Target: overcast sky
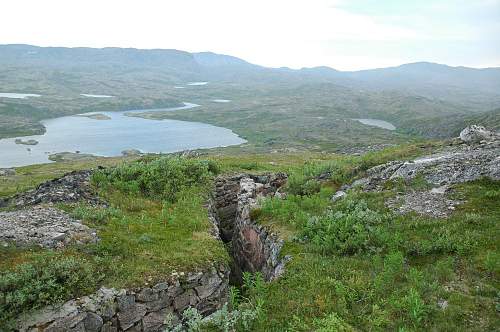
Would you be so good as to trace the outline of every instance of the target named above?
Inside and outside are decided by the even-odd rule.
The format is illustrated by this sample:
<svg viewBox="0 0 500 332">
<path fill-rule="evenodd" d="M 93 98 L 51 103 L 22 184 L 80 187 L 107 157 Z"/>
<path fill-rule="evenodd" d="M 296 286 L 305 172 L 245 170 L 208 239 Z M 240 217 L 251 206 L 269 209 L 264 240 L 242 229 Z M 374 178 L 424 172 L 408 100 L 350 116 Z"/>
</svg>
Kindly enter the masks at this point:
<svg viewBox="0 0 500 332">
<path fill-rule="evenodd" d="M 111 46 L 143 48 L 171 48 L 189 51 L 210 51 L 237 56 L 256 64 L 275 67 L 286 66 L 295 68 L 325 65 L 342 70 L 350 70 L 391 66 L 409 62 L 426 61 L 475 67 L 500 66 L 500 0 L 245 0 L 0 0 L 0 44 L 23 43 L 44 46 L 78 46 L 101 47 Z"/>
</svg>

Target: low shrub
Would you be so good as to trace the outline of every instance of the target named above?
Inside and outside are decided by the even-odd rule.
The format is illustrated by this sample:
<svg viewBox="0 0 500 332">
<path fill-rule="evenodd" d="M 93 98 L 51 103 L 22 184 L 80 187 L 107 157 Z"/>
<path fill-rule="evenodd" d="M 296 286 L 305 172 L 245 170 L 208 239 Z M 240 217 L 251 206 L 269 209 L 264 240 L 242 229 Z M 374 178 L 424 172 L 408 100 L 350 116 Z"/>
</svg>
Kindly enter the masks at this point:
<svg viewBox="0 0 500 332">
<path fill-rule="evenodd" d="M 101 224 L 107 221 L 109 218 L 122 216 L 121 210 L 111 207 L 94 207 L 82 204 L 80 204 L 75 207 L 71 213 L 71 217 L 88 222 L 91 222 L 97 224 Z"/>
<path fill-rule="evenodd" d="M 207 183 L 211 176 L 216 175 L 219 169 L 217 164 L 213 161 L 192 159 L 183 157 L 163 157 L 150 161 L 141 161 L 124 164 L 115 168 L 98 171 L 93 176 L 93 182 L 99 187 L 111 186 L 123 192 L 131 194 L 139 194 L 149 198 L 166 200 L 170 202 L 176 202 L 178 193 L 189 187 L 203 185 Z"/>
<path fill-rule="evenodd" d="M 332 313 L 321 319 L 315 319 L 314 324 L 316 328 L 315 331 L 318 332 L 329 332 L 333 331 L 340 332 L 353 332 L 356 330 L 344 321 L 341 317 L 335 313 Z"/>
<path fill-rule="evenodd" d="M 0 274 L 0 321 L 5 322 L 10 322 L 22 313 L 42 307 L 51 304 L 61 302 L 84 293 L 92 291 L 97 283 L 97 275 L 90 262 L 82 258 L 69 257 L 55 258 L 41 257 L 30 263 L 25 263 L 18 266 L 15 270 L 4 272 Z"/>
<path fill-rule="evenodd" d="M 300 234 L 300 238 L 305 241 L 309 242 L 323 253 L 353 254 L 375 245 L 377 235 L 374 229 L 380 223 L 385 220 L 386 216 L 378 212 L 368 208 L 366 201 L 362 200 L 357 201 L 349 200 L 344 203 L 338 210 L 329 210 L 324 214 L 320 216 L 313 216 L 304 224 Z"/>
</svg>

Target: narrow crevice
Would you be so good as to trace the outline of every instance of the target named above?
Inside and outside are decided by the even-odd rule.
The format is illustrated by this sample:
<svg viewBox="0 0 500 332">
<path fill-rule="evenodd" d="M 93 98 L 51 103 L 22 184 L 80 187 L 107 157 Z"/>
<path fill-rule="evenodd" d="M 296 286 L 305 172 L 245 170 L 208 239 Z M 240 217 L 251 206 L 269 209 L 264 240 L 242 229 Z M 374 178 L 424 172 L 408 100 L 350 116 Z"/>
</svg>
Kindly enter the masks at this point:
<svg viewBox="0 0 500 332">
<path fill-rule="evenodd" d="M 230 283 L 236 286 L 241 285 L 243 272 L 261 273 L 266 281 L 273 280 L 283 272 L 284 266 L 289 257 L 280 258 L 280 253 L 283 242 L 278 236 L 251 220 L 250 213 L 251 209 L 258 205 L 259 199 L 275 195 L 286 181 L 286 175 L 282 173 L 260 175 L 240 174 L 231 176 L 219 177 L 216 181 L 212 205 L 212 218 L 220 238 L 225 244 L 232 259 L 230 278 Z"/>
</svg>

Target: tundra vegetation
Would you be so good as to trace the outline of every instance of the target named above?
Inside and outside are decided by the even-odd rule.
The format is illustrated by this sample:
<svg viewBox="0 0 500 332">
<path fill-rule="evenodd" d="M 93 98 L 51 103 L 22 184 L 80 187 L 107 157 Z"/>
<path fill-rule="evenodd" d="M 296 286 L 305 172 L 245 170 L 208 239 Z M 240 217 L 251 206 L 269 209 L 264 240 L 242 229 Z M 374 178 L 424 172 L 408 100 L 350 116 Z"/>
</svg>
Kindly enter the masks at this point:
<svg viewBox="0 0 500 332">
<path fill-rule="evenodd" d="M 245 274 L 243 286 L 230 289 L 230 302 L 209 321 L 203 319 L 196 310 L 190 309 L 183 314 L 188 331 L 333 331 L 382 330 L 416 331 L 427 330 L 498 330 L 500 259 L 498 225 L 500 218 L 500 182 L 486 179 L 455 185 L 452 194 L 464 202 L 446 220 L 413 214 L 395 214 L 383 202 L 397 191 L 369 192 L 353 190 L 343 199 L 332 202 L 332 194 L 342 186 L 363 175 L 368 168 L 395 159 L 408 159 L 435 150 L 441 143 L 403 145 L 358 156 L 307 153 L 226 155 L 213 153 L 190 158 L 158 156 L 125 159 L 112 158 L 93 161 L 60 163 L 18 168 L 15 176 L 0 180 L 0 195 L 5 196 L 34 187 L 39 183 L 73 169 L 84 169 L 100 164 L 114 166 L 96 172 L 92 181 L 94 187 L 109 204 L 109 208 L 82 204 L 58 206 L 97 230 L 101 241 L 95 244 L 55 251 L 32 248 L 0 248 L 0 321 L 9 322 L 18 314 L 88 293 L 103 285 L 110 287 L 128 287 L 162 279 L 165 273 L 186 271 L 216 262 L 228 262 L 230 258 L 222 244 L 210 236 L 210 227 L 205 206 L 215 176 L 221 173 L 283 171 L 289 175 L 285 198 L 268 198 L 251 213 L 252 219 L 278 233 L 286 241 L 282 255 L 293 255 L 283 277 L 266 284 L 259 275 Z M 387 186 L 402 192 L 425 186 L 424 180 L 418 178 L 410 182 L 388 182 Z"/>
</svg>

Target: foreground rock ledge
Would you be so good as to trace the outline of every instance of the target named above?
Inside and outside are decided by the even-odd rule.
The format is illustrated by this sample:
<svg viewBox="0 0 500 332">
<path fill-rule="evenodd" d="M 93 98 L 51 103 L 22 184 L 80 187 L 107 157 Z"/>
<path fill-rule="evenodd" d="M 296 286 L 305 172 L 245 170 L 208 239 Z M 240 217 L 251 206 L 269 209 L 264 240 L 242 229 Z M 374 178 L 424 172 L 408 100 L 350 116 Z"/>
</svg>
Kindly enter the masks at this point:
<svg viewBox="0 0 500 332">
<path fill-rule="evenodd" d="M 28 314 L 18 318 L 18 331 L 35 331 L 52 332 L 69 331 L 73 332 L 82 331 L 96 332 L 123 331 L 163 332 L 166 328 L 165 319 L 170 313 L 174 324 L 179 323 L 182 312 L 189 307 L 197 308 L 202 315 L 207 315 L 221 308 L 227 301 L 229 278 L 229 271 L 223 264 L 206 270 L 188 274 L 184 277 L 173 276 L 168 280 L 158 283 L 151 287 L 136 288 L 128 290 L 124 289 L 102 288 L 93 294 L 80 298 L 71 300 L 59 306 L 53 306 L 47 307 L 33 314 Z"/>
</svg>

